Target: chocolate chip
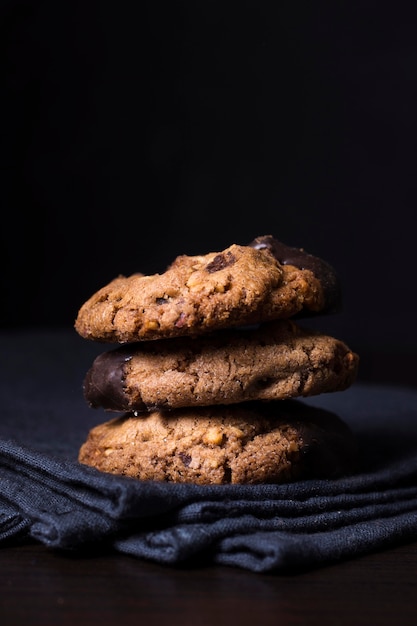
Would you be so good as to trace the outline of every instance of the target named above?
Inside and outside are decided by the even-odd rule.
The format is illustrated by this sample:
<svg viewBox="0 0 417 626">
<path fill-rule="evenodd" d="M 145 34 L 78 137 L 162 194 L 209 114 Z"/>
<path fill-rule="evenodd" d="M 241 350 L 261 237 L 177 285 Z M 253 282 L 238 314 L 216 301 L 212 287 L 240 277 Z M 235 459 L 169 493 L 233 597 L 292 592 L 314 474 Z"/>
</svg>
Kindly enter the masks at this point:
<svg viewBox="0 0 417 626">
<path fill-rule="evenodd" d="M 221 254 L 216 255 L 212 261 L 205 268 L 207 272 L 212 273 L 219 271 L 229 266 L 233 265 L 236 261 L 235 256 L 229 251 L 225 254 L 221 253 Z"/>
<path fill-rule="evenodd" d="M 191 462 L 192 458 L 190 455 L 182 452 L 180 452 L 179 455 L 180 458 L 183 463 L 187 468 Z"/>
</svg>

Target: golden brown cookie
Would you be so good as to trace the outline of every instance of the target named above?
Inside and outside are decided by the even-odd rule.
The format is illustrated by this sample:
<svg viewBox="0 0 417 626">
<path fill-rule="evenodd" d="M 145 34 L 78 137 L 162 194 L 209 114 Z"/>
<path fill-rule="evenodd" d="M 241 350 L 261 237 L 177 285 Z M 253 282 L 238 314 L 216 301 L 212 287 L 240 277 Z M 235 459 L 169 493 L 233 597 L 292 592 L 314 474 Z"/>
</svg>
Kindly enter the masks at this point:
<svg viewBox="0 0 417 626">
<path fill-rule="evenodd" d="M 342 390 L 350 386 L 356 377 L 359 358 L 341 340 L 302 327 L 290 320 L 280 320 L 252 328 L 226 330 L 194 338 L 186 337 L 128 344 L 103 353 L 96 357 L 84 380 L 84 395 L 90 406 L 119 411 L 140 411 L 221 404 L 233 404 L 253 400 L 276 400 Z"/>
<path fill-rule="evenodd" d="M 156 411 L 142 416 L 125 415 L 94 427 L 79 450 L 79 461 L 104 472 L 123 475 L 138 479 L 203 484 L 227 484 L 283 483 L 301 479 L 324 478 L 335 478 L 353 471 L 356 460 L 356 444 L 354 436 L 345 423 L 332 413 L 292 400 L 269 403 L 248 403 L 244 405 L 222 406 L 161 412 Z"/>
<path fill-rule="evenodd" d="M 145 276 L 139 273 L 128 277 L 119 276 L 90 297 L 80 308 L 75 323 L 75 329 L 84 338 L 104 342 L 125 343 L 183 336 L 195 336 L 227 327 L 250 324 L 307 313 L 314 314 L 331 310 L 336 306 L 339 295 L 337 279 L 329 265 L 301 250 L 285 246 L 270 236 L 258 238 L 248 246 L 234 244 L 222 251 L 198 256 L 179 255 L 164 273 Z"/>
</svg>

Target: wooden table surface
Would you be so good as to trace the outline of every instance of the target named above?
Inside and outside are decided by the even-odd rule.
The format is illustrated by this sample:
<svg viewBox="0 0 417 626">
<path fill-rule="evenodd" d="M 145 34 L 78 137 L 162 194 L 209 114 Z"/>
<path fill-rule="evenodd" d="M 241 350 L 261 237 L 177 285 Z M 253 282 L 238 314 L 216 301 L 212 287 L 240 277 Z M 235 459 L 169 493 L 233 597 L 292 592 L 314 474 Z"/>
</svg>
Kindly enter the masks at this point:
<svg viewBox="0 0 417 626">
<path fill-rule="evenodd" d="M 143 624 L 147 626 L 169 624 L 185 626 L 268 625 L 292 626 L 299 625 L 409 626 L 417 624 L 417 542 L 294 576 L 284 575 L 258 574 L 231 567 L 196 567 L 185 569 L 162 566 L 120 554 L 77 557 L 54 552 L 40 545 L 3 548 L 0 552 L 0 622 L 3 626 L 26 625 L 52 626 L 117 625 Z"/>
</svg>

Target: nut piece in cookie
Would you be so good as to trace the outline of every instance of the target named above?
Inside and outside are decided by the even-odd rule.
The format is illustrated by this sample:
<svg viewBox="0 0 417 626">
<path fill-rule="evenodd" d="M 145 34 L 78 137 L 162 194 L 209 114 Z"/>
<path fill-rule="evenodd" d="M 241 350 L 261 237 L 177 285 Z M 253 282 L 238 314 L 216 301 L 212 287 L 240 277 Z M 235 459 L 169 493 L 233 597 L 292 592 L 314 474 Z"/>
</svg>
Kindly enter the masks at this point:
<svg viewBox="0 0 417 626">
<path fill-rule="evenodd" d="M 123 475 L 138 479 L 201 484 L 241 484 L 284 483 L 302 479 L 335 478 L 355 471 L 357 449 L 355 438 L 345 423 L 332 413 L 292 400 L 272 403 L 250 403 L 238 406 L 198 408 L 164 412 L 155 411 L 140 417 L 128 414 L 96 426 L 89 433 L 79 452 L 79 461 L 104 472 Z"/>
</svg>

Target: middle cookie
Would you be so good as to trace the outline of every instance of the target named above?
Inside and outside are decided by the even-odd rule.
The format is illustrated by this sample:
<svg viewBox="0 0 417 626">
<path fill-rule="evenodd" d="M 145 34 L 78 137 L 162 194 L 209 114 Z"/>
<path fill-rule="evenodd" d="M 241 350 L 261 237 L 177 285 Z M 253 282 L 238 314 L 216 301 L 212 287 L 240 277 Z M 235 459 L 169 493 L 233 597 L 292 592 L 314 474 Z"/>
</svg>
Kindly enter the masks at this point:
<svg viewBox="0 0 417 626">
<path fill-rule="evenodd" d="M 226 330 L 196 338 L 187 337 L 129 344 L 100 354 L 93 363 L 84 380 L 84 396 L 90 407 L 122 412 L 129 411 L 142 412 L 157 409 L 171 409 L 185 407 L 233 404 L 253 400 L 278 400 L 344 390 L 354 382 L 357 374 L 359 358 L 344 342 L 314 330 L 307 330 L 288 320 L 265 324 L 253 329 Z"/>
</svg>

